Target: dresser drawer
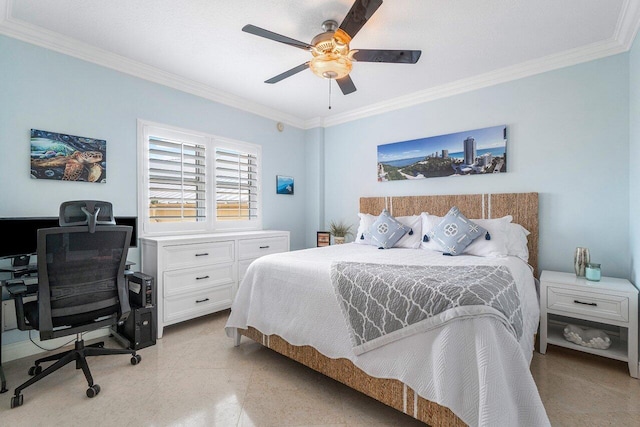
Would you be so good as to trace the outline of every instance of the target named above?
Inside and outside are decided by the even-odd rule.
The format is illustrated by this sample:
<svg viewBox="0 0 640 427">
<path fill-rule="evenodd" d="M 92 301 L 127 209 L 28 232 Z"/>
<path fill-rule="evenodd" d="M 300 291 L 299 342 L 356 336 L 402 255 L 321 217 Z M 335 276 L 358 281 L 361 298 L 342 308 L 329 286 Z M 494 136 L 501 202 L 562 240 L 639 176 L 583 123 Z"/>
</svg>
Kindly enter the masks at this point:
<svg viewBox="0 0 640 427">
<path fill-rule="evenodd" d="M 254 259 L 269 254 L 289 251 L 288 250 L 288 239 L 284 236 L 278 237 L 271 237 L 252 239 L 245 239 L 239 240 L 239 260 Z"/>
<path fill-rule="evenodd" d="M 234 282 L 234 266 L 233 262 L 228 264 L 218 264 L 209 266 L 169 271 L 164 273 L 164 297 L 170 297 L 190 292 L 199 291 L 204 289 Z"/>
<path fill-rule="evenodd" d="M 570 313 L 589 317 L 595 320 L 600 319 L 612 320 L 620 322 L 629 322 L 629 301 L 628 297 L 580 291 L 550 286 L 547 289 L 547 307 L 549 311 Z"/>
<path fill-rule="evenodd" d="M 232 283 L 227 285 L 219 286 L 199 292 L 180 297 L 172 298 L 166 298 L 164 301 L 164 323 L 170 323 L 187 319 L 225 309 L 230 307 L 232 303 L 234 285 Z"/>
<path fill-rule="evenodd" d="M 170 270 L 188 267 L 194 267 L 217 263 L 226 263 L 234 261 L 234 241 L 223 241 L 219 242 L 209 242 L 190 244 L 166 246 L 163 250 L 163 254 L 165 270 Z"/>
</svg>

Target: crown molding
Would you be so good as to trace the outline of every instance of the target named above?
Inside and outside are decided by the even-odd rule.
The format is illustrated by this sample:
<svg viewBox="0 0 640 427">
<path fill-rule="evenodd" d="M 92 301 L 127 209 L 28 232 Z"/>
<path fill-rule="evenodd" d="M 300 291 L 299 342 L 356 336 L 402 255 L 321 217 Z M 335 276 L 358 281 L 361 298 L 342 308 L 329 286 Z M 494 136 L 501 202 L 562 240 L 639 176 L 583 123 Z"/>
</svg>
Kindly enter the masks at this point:
<svg viewBox="0 0 640 427">
<path fill-rule="evenodd" d="M 329 127 L 408 107 L 496 85 L 542 73 L 575 65 L 629 51 L 640 29 L 640 0 L 625 0 L 622 6 L 616 28 L 611 39 L 582 47 L 566 51 L 496 70 L 469 78 L 460 80 L 367 106 L 320 120 L 324 127 Z M 305 126 L 311 125 L 311 121 L 306 121 Z"/>
<path fill-rule="evenodd" d="M 328 127 L 424 103 L 496 85 L 542 73 L 575 65 L 624 52 L 629 50 L 615 40 L 601 42 L 551 55 L 538 59 L 495 70 L 466 79 L 463 79 L 371 105 L 345 113 L 329 117 L 324 120 L 324 125 Z"/>
<path fill-rule="evenodd" d="M 147 65 L 79 41 L 52 31 L 37 27 L 23 21 L 13 18 L 11 13 L 13 0 L 0 0 L 0 7 L 3 13 L 0 17 L 0 34 L 102 66 L 194 95 L 270 119 L 300 128 L 304 127 L 304 120 L 274 109 L 215 89 L 203 84 Z"/>
<path fill-rule="evenodd" d="M 640 28 L 640 3 L 636 0 L 625 0 L 623 4 L 617 25 L 614 34 L 613 38 L 619 42 L 623 46 L 625 51 L 630 50 Z"/>
<path fill-rule="evenodd" d="M 518 64 L 424 90 L 325 118 L 317 117 L 306 120 L 218 90 L 198 82 L 170 73 L 158 69 L 45 29 L 39 28 L 25 22 L 13 18 L 11 12 L 14 0 L 0 0 L 0 33 L 13 38 L 105 67 L 223 104 L 228 106 L 302 129 L 333 126 L 360 119 L 484 88 L 625 52 L 630 50 L 640 28 L 640 0 L 625 0 L 621 8 L 620 15 L 611 39 Z"/>
</svg>

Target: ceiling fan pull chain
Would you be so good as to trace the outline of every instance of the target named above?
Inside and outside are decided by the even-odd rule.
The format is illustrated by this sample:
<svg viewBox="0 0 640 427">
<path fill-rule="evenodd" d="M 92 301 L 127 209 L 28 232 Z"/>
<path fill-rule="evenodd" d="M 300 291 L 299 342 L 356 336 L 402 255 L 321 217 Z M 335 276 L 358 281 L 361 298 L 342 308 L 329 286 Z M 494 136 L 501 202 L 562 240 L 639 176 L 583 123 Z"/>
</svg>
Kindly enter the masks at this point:
<svg viewBox="0 0 640 427">
<path fill-rule="evenodd" d="M 327 79 L 329 83 L 329 104 L 328 108 L 330 111 L 331 107 L 331 80 L 333 79 Z"/>
</svg>

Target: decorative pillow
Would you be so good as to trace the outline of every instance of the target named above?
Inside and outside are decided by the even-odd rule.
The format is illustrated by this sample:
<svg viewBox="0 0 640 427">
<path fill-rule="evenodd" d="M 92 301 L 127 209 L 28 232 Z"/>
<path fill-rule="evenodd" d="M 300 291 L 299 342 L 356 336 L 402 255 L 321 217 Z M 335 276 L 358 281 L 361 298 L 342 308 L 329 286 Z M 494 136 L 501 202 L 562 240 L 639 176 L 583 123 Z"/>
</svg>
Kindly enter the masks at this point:
<svg viewBox="0 0 640 427">
<path fill-rule="evenodd" d="M 377 245 L 379 249 L 385 249 L 392 248 L 406 233 L 411 232 L 410 227 L 405 226 L 392 216 L 389 213 L 385 208 L 365 234 L 365 239 L 370 238 L 373 245 Z"/>
<path fill-rule="evenodd" d="M 415 249 L 420 247 L 422 235 L 421 236 L 422 225 L 422 221 L 420 215 L 414 215 L 412 216 L 407 216 L 395 217 L 399 222 L 409 228 L 409 230 L 393 247 L 408 248 Z"/>
<path fill-rule="evenodd" d="M 376 220 L 378 216 L 362 213 L 358 213 L 360 220 L 359 225 L 355 239 L 354 243 L 358 244 L 371 245 L 373 244 L 370 237 L 367 232 L 371 226 Z"/>
<path fill-rule="evenodd" d="M 508 227 L 512 220 L 512 215 L 494 219 L 472 219 L 472 221 L 486 229 L 489 234 L 485 239 L 475 239 L 464 251 L 465 254 L 486 257 L 504 257 L 508 255 L 507 244 L 508 236 L 507 231 Z"/>
<path fill-rule="evenodd" d="M 515 256 L 528 263 L 529 258 L 528 243 L 527 237 L 530 233 L 529 231 L 519 224 L 515 223 L 510 223 L 507 227 L 507 254 L 511 256 Z"/>
<path fill-rule="evenodd" d="M 441 247 L 445 254 L 456 256 L 462 254 L 465 248 L 471 244 L 477 237 L 487 235 L 487 231 L 484 228 L 465 217 L 455 205 L 448 212 L 440 223 L 430 230 L 428 234 L 430 238 L 436 241 Z"/>
<path fill-rule="evenodd" d="M 509 245 L 512 239 L 510 232 L 509 234 L 512 218 L 510 215 L 501 218 L 493 219 L 471 219 L 471 221 L 476 223 L 486 229 L 489 234 L 483 239 L 476 239 L 462 252 L 465 254 L 488 257 L 502 257 L 508 255 L 513 255 L 509 251 Z M 433 229 L 443 218 L 438 216 L 422 213 L 422 239 L 420 248 L 443 252 L 441 246 L 434 240 L 430 238 L 429 231 Z M 518 243 L 519 253 L 522 254 L 522 246 Z M 526 249 L 526 240 L 524 245 Z"/>
</svg>

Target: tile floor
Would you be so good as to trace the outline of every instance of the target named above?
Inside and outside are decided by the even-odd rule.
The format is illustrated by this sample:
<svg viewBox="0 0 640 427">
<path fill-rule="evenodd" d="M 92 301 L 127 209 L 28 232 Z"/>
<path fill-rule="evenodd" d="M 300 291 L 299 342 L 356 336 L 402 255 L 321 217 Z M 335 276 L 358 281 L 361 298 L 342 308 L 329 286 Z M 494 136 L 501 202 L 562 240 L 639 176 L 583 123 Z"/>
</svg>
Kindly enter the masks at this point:
<svg viewBox="0 0 640 427">
<path fill-rule="evenodd" d="M 244 426 L 423 426 L 415 420 L 244 338 L 239 348 L 234 348 L 231 340 L 225 336 L 223 328 L 228 315 L 226 311 L 167 328 L 163 337 L 156 345 L 141 350 L 142 362 L 136 366 L 130 365 L 128 355 L 92 358 L 89 362 L 95 382 L 101 386 L 101 393 L 91 400 L 85 396 L 86 384 L 84 376 L 70 365 L 24 390 L 24 406 L 10 410 L 12 389 L 27 378 L 27 371 L 36 356 L 8 362 L 4 366 L 11 391 L 0 396 L 0 426 Z M 532 371 L 553 426 L 640 426 L 640 382 L 627 375 L 626 364 L 550 346 L 547 355 L 533 354 Z M 108 342 L 106 346 L 118 346 Z"/>
</svg>

